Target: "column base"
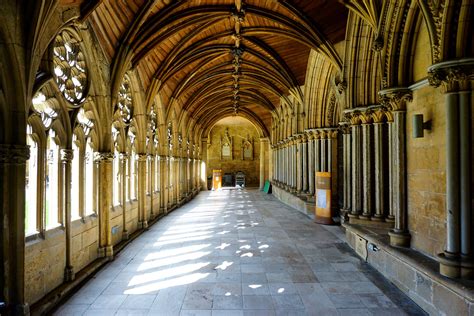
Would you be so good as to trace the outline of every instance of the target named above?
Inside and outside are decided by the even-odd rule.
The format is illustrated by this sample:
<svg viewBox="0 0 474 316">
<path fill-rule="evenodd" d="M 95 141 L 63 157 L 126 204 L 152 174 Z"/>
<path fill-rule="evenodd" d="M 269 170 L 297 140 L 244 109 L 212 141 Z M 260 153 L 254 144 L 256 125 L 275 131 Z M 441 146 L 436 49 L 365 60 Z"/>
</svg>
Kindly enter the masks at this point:
<svg viewBox="0 0 474 316">
<path fill-rule="evenodd" d="M 461 278 L 470 280 L 474 279 L 474 258 L 462 256 L 461 259 Z"/>
<path fill-rule="evenodd" d="M 392 215 L 388 215 L 385 219 L 386 222 L 395 222 L 395 217 Z"/>
<path fill-rule="evenodd" d="M 110 258 L 108 259 L 113 260 L 113 246 L 105 246 L 107 247 L 102 247 L 98 249 L 98 253 L 99 257 L 104 258 L 102 257 Z"/>
<path fill-rule="evenodd" d="M 66 282 L 73 281 L 75 279 L 75 275 L 74 270 L 72 266 L 68 266 L 70 267 L 66 267 L 64 273 L 64 278 Z"/>
<path fill-rule="evenodd" d="M 446 277 L 451 278 L 459 278 L 461 275 L 461 263 L 460 259 L 456 256 L 446 252 L 438 255 L 439 266 L 439 270 L 440 274 Z"/>
<path fill-rule="evenodd" d="M 411 236 L 408 232 L 391 230 L 388 232 L 390 239 L 390 244 L 391 246 L 400 247 L 409 247 L 410 245 Z"/>
<path fill-rule="evenodd" d="M 347 214 L 348 218 L 353 218 L 357 219 L 359 218 L 359 214 L 358 213 L 348 212 Z"/>
<path fill-rule="evenodd" d="M 138 227 L 142 229 L 146 229 L 144 230 L 148 229 L 148 223 L 145 219 L 144 221 L 140 221 L 138 224 Z"/>
<path fill-rule="evenodd" d="M 122 233 L 122 240 L 128 240 L 129 238 L 129 232 L 126 230 L 125 229 Z"/>
<path fill-rule="evenodd" d="M 383 215 L 381 214 L 376 214 L 370 219 L 373 221 L 377 221 L 381 222 L 385 221 L 385 219 Z"/>
<path fill-rule="evenodd" d="M 359 219 L 364 220 L 370 221 L 372 216 L 370 213 L 364 213 L 360 215 L 359 214 Z"/>
</svg>

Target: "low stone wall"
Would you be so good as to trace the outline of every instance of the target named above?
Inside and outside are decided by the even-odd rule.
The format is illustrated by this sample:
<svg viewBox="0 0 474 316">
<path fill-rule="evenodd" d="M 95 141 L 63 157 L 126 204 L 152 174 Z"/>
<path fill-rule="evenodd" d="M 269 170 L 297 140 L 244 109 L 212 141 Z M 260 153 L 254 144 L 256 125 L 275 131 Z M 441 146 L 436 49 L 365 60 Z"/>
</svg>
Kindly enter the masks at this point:
<svg viewBox="0 0 474 316">
<path fill-rule="evenodd" d="M 282 202 L 294 208 L 313 219 L 314 219 L 315 205 L 314 203 L 310 203 L 301 199 L 301 198 L 290 193 L 283 189 L 276 186 L 272 185 L 272 194 Z"/>
<path fill-rule="evenodd" d="M 412 249 L 396 248 L 389 245 L 388 237 L 368 228 L 344 223 L 348 243 L 357 253 L 412 299 L 416 303 L 431 315 L 474 315 L 474 281 L 459 281 L 446 278 L 440 275 L 438 271 L 438 262 Z M 370 244 L 376 246 L 376 251 L 369 249 L 375 249 Z"/>
</svg>

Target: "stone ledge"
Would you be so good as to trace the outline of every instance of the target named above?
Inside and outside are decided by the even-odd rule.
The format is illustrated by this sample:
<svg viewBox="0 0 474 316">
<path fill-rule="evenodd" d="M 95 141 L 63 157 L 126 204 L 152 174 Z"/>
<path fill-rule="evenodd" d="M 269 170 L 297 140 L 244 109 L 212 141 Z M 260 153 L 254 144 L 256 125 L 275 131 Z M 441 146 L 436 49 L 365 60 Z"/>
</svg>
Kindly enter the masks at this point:
<svg viewBox="0 0 474 316">
<path fill-rule="evenodd" d="M 360 236 L 377 247 L 378 251 L 368 251 L 367 261 L 388 279 L 404 292 L 420 306 L 432 315 L 474 315 L 474 282 L 466 280 L 455 280 L 444 277 L 439 274 L 439 265 L 437 261 L 413 249 L 392 247 L 389 243 L 388 230 L 372 227 L 365 227 L 344 223 L 343 225 L 346 230 L 347 243 L 355 250 L 355 237 Z"/>
<path fill-rule="evenodd" d="M 272 185 L 272 194 L 282 202 L 292 207 L 301 212 L 312 219 L 314 219 L 315 207 L 315 203 L 308 202 L 293 194 L 283 189 L 278 187 L 279 186 Z"/>
</svg>

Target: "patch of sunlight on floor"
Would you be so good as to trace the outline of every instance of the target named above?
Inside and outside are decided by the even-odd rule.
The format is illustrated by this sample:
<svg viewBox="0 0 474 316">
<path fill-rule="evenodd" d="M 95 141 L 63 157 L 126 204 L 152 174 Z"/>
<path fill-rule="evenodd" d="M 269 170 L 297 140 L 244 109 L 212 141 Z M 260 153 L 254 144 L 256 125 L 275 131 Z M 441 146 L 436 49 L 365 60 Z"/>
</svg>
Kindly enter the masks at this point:
<svg viewBox="0 0 474 316">
<path fill-rule="evenodd" d="M 140 264 L 138 267 L 137 271 L 143 271 L 155 268 L 163 267 L 164 266 L 173 264 L 177 264 L 184 261 L 189 260 L 196 260 L 210 254 L 212 252 L 197 251 L 199 252 L 196 252 L 170 257 L 152 261 L 145 262 Z"/>
<path fill-rule="evenodd" d="M 210 273 L 191 273 L 193 274 L 186 275 L 172 279 L 156 282 L 151 283 L 146 285 L 140 286 L 130 289 L 124 291 L 124 294 L 131 295 L 138 295 L 145 294 L 149 293 L 168 288 L 184 285 L 191 284 L 199 281 L 207 277 Z"/>
<path fill-rule="evenodd" d="M 199 244 L 201 245 L 184 246 L 186 247 L 168 249 L 166 250 L 160 250 L 157 252 L 148 254 L 145 258 L 144 260 L 147 261 L 159 259 L 167 257 L 180 255 L 201 250 L 205 248 L 207 248 L 212 245 L 210 244 Z"/>
<path fill-rule="evenodd" d="M 153 281 L 170 278 L 171 277 L 175 277 L 180 275 L 189 274 L 207 266 L 211 263 L 209 262 L 198 262 L 200 263 L 187 264 L 165 269 L 161 269 L 156 271 L 142 274 L 134 276 L 129 283 L 128 286 L 133 286 L 147 283 Z"/>
</svg>

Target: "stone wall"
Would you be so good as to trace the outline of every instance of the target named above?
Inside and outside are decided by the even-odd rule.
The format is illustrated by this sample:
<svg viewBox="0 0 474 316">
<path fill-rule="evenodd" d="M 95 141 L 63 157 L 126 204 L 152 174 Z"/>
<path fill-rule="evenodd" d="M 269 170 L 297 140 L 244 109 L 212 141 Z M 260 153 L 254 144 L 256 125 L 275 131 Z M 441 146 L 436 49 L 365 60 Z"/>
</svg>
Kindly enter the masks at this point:
<svg viewBox="0 0 474 316">
<path fill-rule="evenodd" d="M 212 169 L 222 169 L 223 173 L 234 173 L 238 171 L 244 172 L 246 176 L 246 185 L 249 187 L 258 187 L 260 175 L 260 137 L 254 125 L 244 118 L 236 117 L 229 117 L 218 122 L 212 129 L 210 133 L 210 146 L 208 140 L 207 159 L 207 176 L 212 176 Z M 233 160 L 227 159 L 221 160 L 221 137 L 225 136 L 224 135 L 227 128 L 229 135 L 233 140 Z M 242 160 L 242 141 L 250 137 L 253 141 L 253 160 Z"/>
<path fill-rule="evenodd" d="M 413 92 L 413 102 L 407 104 L 407 180 L 408 227 L 412 237 L 411 244 L 413 248 L 433 257 L 444 251 L 446 236 L 446 175 L 445 116 L 444 98 L 440 90 L 427 86 Z M 431 121 L 431 130 L 424 130 L 424 138 L 412 138 L 412 119 L 414 114 L 423 114 L 424 121 Z"/>
</svg>

